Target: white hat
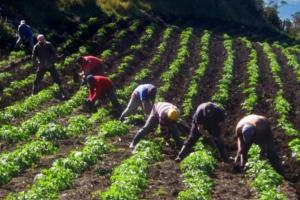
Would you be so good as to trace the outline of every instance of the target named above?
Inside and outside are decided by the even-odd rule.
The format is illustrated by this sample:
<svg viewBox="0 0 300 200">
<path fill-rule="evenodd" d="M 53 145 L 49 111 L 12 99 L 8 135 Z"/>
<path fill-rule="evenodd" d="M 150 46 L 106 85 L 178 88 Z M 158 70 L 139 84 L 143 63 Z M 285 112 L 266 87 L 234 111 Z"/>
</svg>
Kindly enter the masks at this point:
<svg viewBox="0 0 300 200">
<path fill-rule="evenodd" d="M 26 21 L 25 20 L 21 20 L 20 23 L 21 24 L 26 24 Z"/>
</svg>

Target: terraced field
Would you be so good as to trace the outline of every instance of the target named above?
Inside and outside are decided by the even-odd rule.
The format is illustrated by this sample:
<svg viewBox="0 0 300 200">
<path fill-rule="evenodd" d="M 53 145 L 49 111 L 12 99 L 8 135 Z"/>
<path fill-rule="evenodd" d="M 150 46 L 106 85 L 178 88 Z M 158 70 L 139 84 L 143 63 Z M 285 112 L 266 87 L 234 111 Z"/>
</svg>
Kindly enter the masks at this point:
<svg viewBox="0 0 300 200">
<path fill-rule="evenodd" d="M 14 62 L 16 58 L 6 58 L 0 64 L 0 83 L 2 89 L 0 103 L 0 199 L 18 199 L 167 199 L 193 200 L 202 199 L 300 199 L 300 103 L 300 46 L 283 46 L 279 42 L 271 43 L 252 40 L 209 29 L 188 27 L 184 28 L 153 22 L 134 20 L 125 20 L 113 21 L 91 18 L 63 43 L 59 45 L 59 51 L 62 55 L 56 65 L 63 79 L 68 98 L 64 102 L 57 98 L 58 87 L 47 76 L 38 94 L 30 96 L 35 70 L 26 56 L 18 55 L 18 62 Z M 121 102 L 124 108 L 133 89 L 140 83 L 152 83 L 158 87 L 158 99 L 172 102 L 181 109 L 181 120 L 189 124 L 193 113 L 199 103 L 212 100 L 226 109 L 226 148 L 232 158 L 237 148 L 234 133 L 236 122 L 245 115 L 251 113 L 264 114 L 270 119 L 276 140 L 276 147 L 285 172 L 284 176 L 279 175 L 268 162 L 259 158 L 259 149 L 255 146 L 251 150 L 247 173 L 236 173 L 233 163 L 224 163 L 218 160 L 214 150 L 204 139 L 199 141 L 191 154 L 178 164 L 174 160 L 177 153 L 172 147 L 166 146 L 159 133 L 152 133 L 146 140 L 141 142 L 134 153 L 130 151 L 129 144 L 135 133 L 143 124 L 144 118 L 140 115 L 130 118 L 126 124 L 119 122 L 110 105 L 103 102 L 99 110 L 93 113 L 83 108 L 82 104 L 87 95 L 86 88 L 74 82 L 72 66 L 77 56 L 90 54 L 102 57 L 107 65 L 106 73 L 113 81 Z M 183 139 L 188 135 L 188 129 L 182 132 Z"/>
</svg>

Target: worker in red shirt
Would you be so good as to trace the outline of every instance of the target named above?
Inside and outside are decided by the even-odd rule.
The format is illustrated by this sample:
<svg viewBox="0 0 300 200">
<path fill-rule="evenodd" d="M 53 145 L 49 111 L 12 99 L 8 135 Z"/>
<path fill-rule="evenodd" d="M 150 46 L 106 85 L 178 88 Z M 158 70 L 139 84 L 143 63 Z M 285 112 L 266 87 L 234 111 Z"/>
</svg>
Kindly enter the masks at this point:
<svg viewBox="0 0 300 200">
<path fill-rule="evenodd" d="M 77 58 L 77 63 L 81 66 L 80 73 L 79 72 L 80 78 L 81 76 L 83 80 L 89 75 L 104 75 L 103 64 L 102 60 L 94 56 L 81 56 Z"/>
<path fill-rule="evenodd" d="M 104 96 L 108 97 L 111 101 L 113 106 L 113 109 L 118 112 L 118 115 L 120 113 L 121 109 L 121 107 L 116 97 L 115 93 L 113 89 L 112 81 L 108 78 L 103 76 L 98 76 L 88 75 L 86 79 L 88 88 L 89 88 L 89 92 L 87 102 L 90 105 L 92 105 L 96 107 L 99 106 L 100 102 L 99 100 Z"/>
</svg>

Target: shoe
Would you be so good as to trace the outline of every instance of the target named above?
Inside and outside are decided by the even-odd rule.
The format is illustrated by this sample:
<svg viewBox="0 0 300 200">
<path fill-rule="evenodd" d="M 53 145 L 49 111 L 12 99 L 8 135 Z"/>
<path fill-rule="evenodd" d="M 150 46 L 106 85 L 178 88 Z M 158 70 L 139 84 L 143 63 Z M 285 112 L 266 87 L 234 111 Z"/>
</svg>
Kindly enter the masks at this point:
<svg viewBox="0 0 300 200">
<path fill-rule="evenodd" d="M 129 147 L 130 149 L 134 149 L 135 147 L 135 146 L 132 142 Z"/>
</svg>

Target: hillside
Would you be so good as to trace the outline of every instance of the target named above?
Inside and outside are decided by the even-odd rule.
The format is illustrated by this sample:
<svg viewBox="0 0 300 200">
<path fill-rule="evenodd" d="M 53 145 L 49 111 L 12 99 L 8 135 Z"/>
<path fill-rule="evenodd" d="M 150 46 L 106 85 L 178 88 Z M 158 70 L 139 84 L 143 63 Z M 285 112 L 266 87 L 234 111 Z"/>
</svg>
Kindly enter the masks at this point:
<svg viewBox="0 0 300 200">
<path fill-rule="evenodd" d="M 160 200 L 237 199 L 284 199 L 295 200 L 300 199 L 300 141 L 299 137 L 300 123 L 300 106 L 299 102 L 300 86 L 300 46 L 279 35 L 269 35 L 261 30 L 256 30 L 226 23 L 216 26 L 196 24 L 177 25 L 161 20 L 137 19 L 118 19 L 100 16 L 83 19 L 78 26 L 72 27 L 75 31 L 66 34 L 64 40 L 52 38 L 61 56 L 57 61 L 56 67 L 62 77 L 67 96 L 66 100 L 58 99 L 58 86 L 53 83 L 51 77 L 46 75 L 38 94 L 31 96 L 31 90 L 35 75 L 35 67 L 23 51 L 7 52 L 10 56 L 1 55 L 0 67 L 0 199 L 12 200 L 17 199 L 79 199 L 156 199 Z M 119 100 L 124 109 L 134 88 L 140 83 L 152 83 L 158 87 L 157 101 L 168 101 L 178 106 L 181 112 L 180 119 L 183 124 L 190 126 L 192 115 L 199 104 L 208 101 L 213 101 L 225 109 L 226 113 L 225 147 L 231 157 L 235 156 L 237 148 L 234 132 L 237 121 L 249 113 L 263 114 L 270 120 L 275 139 L 275 145 L 285 173 L 281 175 L 264 159 L 259 157 L 259 148 L 252 147 L 246 171 L 237 171 L 232 159 L 227 163 L 221 162 L 207 137 L 199 140 L 192 153 L 178 164 L 174 160 L 178 152 L 165 142 L 161 133 L 153 132 L 143 140 L 133 154 L 128 146 L 136 133 L 143 125 L 146 119 L 140 113 L 122 123 L 107 101 L 103 101 L 97 110 L 88 109 L 83 105 L 87 95 L 87 88 L 74 81 L 74 63 L 77 56 L 89 54 L 102 58 L 107 66 L 105 73 L 113 82 Z M 182 138 L 186 139 L 188 130 L 181 126 Z"/>
</svg>

